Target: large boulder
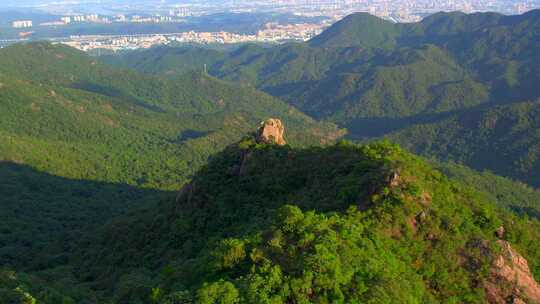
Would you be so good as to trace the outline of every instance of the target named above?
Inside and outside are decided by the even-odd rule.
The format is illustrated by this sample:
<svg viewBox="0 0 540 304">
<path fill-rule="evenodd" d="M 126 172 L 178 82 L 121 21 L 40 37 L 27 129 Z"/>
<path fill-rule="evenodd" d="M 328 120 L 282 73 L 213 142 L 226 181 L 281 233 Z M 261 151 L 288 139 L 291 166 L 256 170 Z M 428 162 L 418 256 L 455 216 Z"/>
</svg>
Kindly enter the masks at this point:
<svg viewBox="0 0 540 304">
<path fill-rule="evenodd" d="M 492 304 L 503 304 L 510 303 L 519 304 L 523 303 L 540 304 L 540 286 L 536 281 L 530 271 L 527 260 L 514 250 L 507 241 L 499 240 L 498 243 L 501 248 L 501 253 L 495 260 L 491 270 L 490 278 L 485 286 L 488 302 Z"/>
<path fill-rule="evenodd" d="M 262 122 L 257 134 L 257 142 L 261 143 L 283 145 L 287 144 L 284 138 L 284 126 L 280 119 L 270 118 L 263 122 Z"/>
</svg>

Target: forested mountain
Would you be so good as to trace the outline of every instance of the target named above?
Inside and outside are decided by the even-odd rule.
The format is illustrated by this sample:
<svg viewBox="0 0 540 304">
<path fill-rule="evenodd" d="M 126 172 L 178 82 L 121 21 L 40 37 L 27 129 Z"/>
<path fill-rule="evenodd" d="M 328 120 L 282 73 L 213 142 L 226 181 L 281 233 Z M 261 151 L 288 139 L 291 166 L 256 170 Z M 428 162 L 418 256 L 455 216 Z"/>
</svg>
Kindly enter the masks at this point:
<svg viewBox="0 0 540 304">
<path fill-rule="evenodd" d="M 458 163 L 486 169 L 539 186 L 538 163 L 539 107 L 539 10 L 520 16 L 451 13 L 436 14 L 417 24 L 393 24 L 363 13 L 349 16 L 309 42 L 266 48 L 250 45 L 228 52 L 191 48 L 161 48 L 98 59 L 67 47 L 45 43 L 15 45 L 0 50 L 0 304 L 110 304 L 369 303 L 540 303 L 540 190 L 486 171 L 480 173 Z M 404 149 L 386 140 L 361 145 L 339 139 L 348 133 L 353 140 L 387 139 L 401 144 Z M 431 159 L 415 156 L 406 150 L 428 155 Z"/>
<path fill-rule="evenodd" d="M 202 70 L 204 64 L 210 64 L 209 72 L 219 77 L 247 82 L 285 99 L 317 117 L 334 117 L 351 119 L 376 116 L 399 118 L 421 113 L 441 112 L 472 106 L 484 102 L 507 102 L 535 97 L 537 93 L 534 86 L 540 74 L 538 66 L 540 43 L 538 36 L 540 29 L 540 9 L 518 16 L 504 16 L 490 13 L 483 14 L 441 13 L 425 18 L 422 22 L 413 24 L 396 24 L 362 13 L 348 16 L 306 44 L 288 44 L 271 48 L 247 46 L 231 52 L 200 51 L 200 58 L 194 50 L 160 48 L 143 52 L 128 53 L 119 61 L 147 72 L 172 74 L 182 64 L 197 62 L 196 58 L 202 60 L 197 69 Z M 323 91 L 325 95 L 315 99 Z"/>
<path fill-rule="evenodd" d="M 472 185 L 448 178 L 422 160 L 392 145 L 384 143 L 360 146 L 344 142 L 334 146 L 300 149 L 263 142 L 260 136 L 249 135 L 216 155 L 182 190 L 176 199 L 164 200 L 159 207 L 116 220 L 82 241 L 71 263 L 78 271 L 72 275 L 82 284 L 64 291 L 64 296 L 78 303 L 106 302 L 123 303 L 310 303 L 318 302 L 437 303 L 447 301 L 474 303 L 500 303 L 511 300 L 537 301 L 540 253 L 538 242 L 540 227 L 537 221 L 518 217 L 494 205 L 489 193 L 475 190 Z M 38 297 L 40 290 L 27 282 L 25 291 Z"/>
<path fill-rule="evenodd" d="M 427 17 L 419 23 L 407 24 L 395 24 L 364 13 L 350 15 L 307 43 L 288 44 L 269 48 L 246 46 L 230 52 L 219 52 L 186 48 L 159 48 L 102 59 L 110 63 L 133 67 L 147 73 L 177 75 L 191 69 L 202 70 L 205 63 L 210 74 L 220 78 L 237 81 L 254 86 L 282 99 L 313 117 L 333 122 L 348 129 L 350 138 L 362 140 L 383 136 L 427 122 L 442 122 L 450 115 L 468 110 L 481 111 L 493 106 L 532 101 L 540 98 L 540 92 L 536 86 L 540 81 L 540 9 L 522 15 L 507 16 L 491 13 L 466 14 L 460 13 L 440 13 Z M 523 180 L 536 186 L 540 185 L 534 174 L 538 154 L 531 149 L 529 163 L 515 172 L 497 164 L 477 163 L 472 159 L 442 152 L 434 154 L 445 159 L 463 160 L 466 164 L 478 169 L 490 169 L 500 174 Z M 501 160 L 507 164 L 520 163 L 521 151 L 508 149 Z M 459 149 L 476 150 L 456 129 L 457 140 L 467 146 Z M 428 145 L 438 146 L 445 145 L 446 137 L 432 137 Z M 505 141 L 512 147 L 519 147 L 519 138 L 509 135 Z M 427 149 L 407 144 L 414 150 L 431 155 Z M 412 143 L 425 142 L 425 138 L 412 138 Z M 530 133 L 535 133 L 537 128 L 531 125 Z M 483 140 L 475 137 L 474 143 Z"/>
</svg>

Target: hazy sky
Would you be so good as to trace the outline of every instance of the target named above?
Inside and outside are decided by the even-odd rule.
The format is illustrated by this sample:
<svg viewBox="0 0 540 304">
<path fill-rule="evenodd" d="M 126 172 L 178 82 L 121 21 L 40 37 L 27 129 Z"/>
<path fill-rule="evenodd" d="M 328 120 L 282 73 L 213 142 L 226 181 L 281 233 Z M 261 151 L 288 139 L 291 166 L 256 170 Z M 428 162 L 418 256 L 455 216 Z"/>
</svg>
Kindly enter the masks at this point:
<svg viewBox="0 0 540 304">
<path fill-rule="evenodd" d="M 87 8 L 87 9 L 100 7 L 103 8 L 113 4 L 142 4 L 142 6 L 148 6 L 160 3 L 170 4 L 193 3 L 205 4 L 206 3 L 215 5 L 221 3 L 235 3 L 239 4 L 253 2 L 249 0 L 0 0 L 0 8 L 6 9 L 6 7 L 39 7 L 40 5 L 53 4 L 52 7 L 59 8 L 70 7 Z M 512 7 L 514 3 L 523 3 L 527 2 L 534 7 L 540 6 L 540 0 L 496 0 L 490 2 L 499 4 L 503 3 L 503 6 L 507 6 Z M 474 3 L 477 2 L 481 2 L 485 4 L 491 1 L 488 0 L 461 0 Z M 266 3 L 276 3 L 278 0 L 267 0 Z M 403 1 L 412 1 L 410 0 L 389 0 L 398 2 Z M 256 0 L 260 3 L 266 1 L 262 0 Z M 337 0 L 326 0 L 330 2 Z M 424 2 L 427 0 L 416 0 Z M 287 3 L 285 0 L 280 3 Z"/>
</svg>

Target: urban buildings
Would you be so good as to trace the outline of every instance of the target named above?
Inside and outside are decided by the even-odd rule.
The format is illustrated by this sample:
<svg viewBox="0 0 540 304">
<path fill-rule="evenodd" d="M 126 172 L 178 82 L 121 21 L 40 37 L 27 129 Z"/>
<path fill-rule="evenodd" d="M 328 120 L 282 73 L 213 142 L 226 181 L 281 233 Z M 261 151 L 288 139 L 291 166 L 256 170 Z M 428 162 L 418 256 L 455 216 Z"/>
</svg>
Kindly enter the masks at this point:
<svg viewBox="0 0 540 304">
<path fill-rule="evenodd" d="M 240 34 L 222 31 L 216 32 L 199 32 L 191 31 L 179 33 L 141 35 L 113 35 L 73 36 L 68 39 L 63 39 L 59 42 L 84 51 L 89 51 L 99 49 L 113 51 L 117 51 L 148 48 L 159 45 L 165 45 L 173 43 L 219 44 L 233 44 L 250 42 L 271 43 L 279 43 L 287 41 L 306 41 L 319 34 L 325 27 L 320 24 L 305 24 L 281 25 L 274 23 L 269 23 L 262 29 L 253 35 L 247 34 Z"/>
<path fill-rule="evenodd" d="M 13 21 L 12 23 L 12 27 L 15 28 L 28 28 L 33 26 L 33 21 L 29 20 L 19 20 L 17 21 Z"/>
</svg>

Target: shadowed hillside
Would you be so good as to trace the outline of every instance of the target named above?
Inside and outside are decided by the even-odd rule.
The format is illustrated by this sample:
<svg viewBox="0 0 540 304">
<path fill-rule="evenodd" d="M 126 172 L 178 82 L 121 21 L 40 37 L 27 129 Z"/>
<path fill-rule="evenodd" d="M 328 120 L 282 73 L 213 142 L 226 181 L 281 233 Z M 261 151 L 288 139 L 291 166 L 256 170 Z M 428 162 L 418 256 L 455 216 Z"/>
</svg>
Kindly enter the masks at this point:
<svg viewBox="0 0 540 304">
<path fill-rule="evenodd" d="M 504 172 L 504 175 L 517 179 L 526 181 L 535 186 L 540 185 L 540 164 L 537 159 L 540 152 L 540 140 L 539 136 L 540 122 L 539 117 L 540 101 L 516 103 L 510 105 L 498 106 L 457 113 L 431 123 L 420 123 L 391 134 L 389 138 L 416 153 L 435 156 L 444 160 L 452 159 L 469 165 L 474 168 L 481 170 L 488 169 L 497 172 Z"/>
<path fill-rule="evenodd" d="M 127 185 L 70 180 L 41 173 L 21 165 L 3 163 L 0 170 L 5 188 L 1 194 L 3 202 L 0 257 L 4 262 L 0 274 L 0 295 L 14 303 L 36 300 L 42 303 L 260 303 L 270 301 L 278 303 L 324 301 L 399 301 L 436 303 L 447 300 L 472 303 L 495 303 L 502 298 L 537 299 L 540 248 L 538 242 L 539 222 L 509 212 L 519 206 L 521 212 L 531 212 L 531 202 L 538 194 L 498 177 L 484 176 L 453 165 L 441 166 L 455 178 L 450 179 L 423 160 L 387 143 L 357 145 L 345 142 L 325 147 L 293 148 L 281 121 L 270 118 L 258 132 L 251 133 L 213 156 L 178 193 L 139 189 Z M 518 282 L 512 273 L 520 273 Z M 518 289 L 504 288 L 516 285 Z"/>
</svg>

